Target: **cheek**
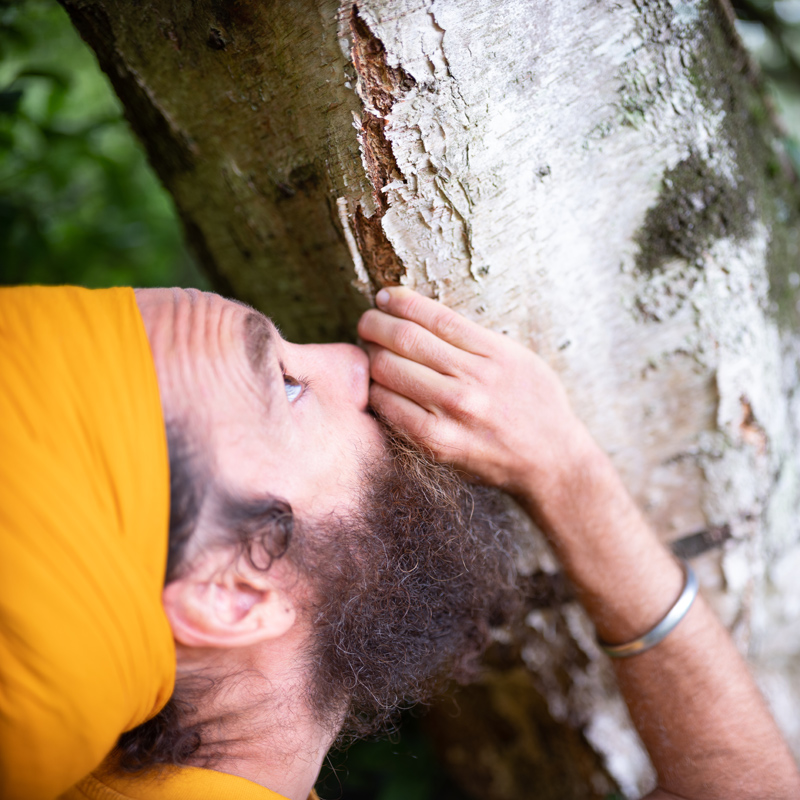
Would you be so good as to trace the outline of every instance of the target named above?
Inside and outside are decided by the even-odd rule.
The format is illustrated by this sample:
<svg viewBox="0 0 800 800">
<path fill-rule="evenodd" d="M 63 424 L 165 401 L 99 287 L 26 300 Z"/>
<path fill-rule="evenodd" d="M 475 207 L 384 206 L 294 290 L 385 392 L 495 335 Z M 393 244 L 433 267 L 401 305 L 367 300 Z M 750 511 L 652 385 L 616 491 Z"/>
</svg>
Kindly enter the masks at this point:
<svg viewBox="0 0 800 800">
<path fill-rule="evenodd" d="M 220 482 L 234 491 L 255 493 L 272 492 L 277 493 L 279 486 L 285 485 L 292 471 L 288 466 L 296 449 L 283 425 L 279 423 L 271 424 L 266 420 L 259 418 L 247 420 L 241 416 L 237 419 L 219 420 L 213 431 L 215 471 Z"/>
</svg>

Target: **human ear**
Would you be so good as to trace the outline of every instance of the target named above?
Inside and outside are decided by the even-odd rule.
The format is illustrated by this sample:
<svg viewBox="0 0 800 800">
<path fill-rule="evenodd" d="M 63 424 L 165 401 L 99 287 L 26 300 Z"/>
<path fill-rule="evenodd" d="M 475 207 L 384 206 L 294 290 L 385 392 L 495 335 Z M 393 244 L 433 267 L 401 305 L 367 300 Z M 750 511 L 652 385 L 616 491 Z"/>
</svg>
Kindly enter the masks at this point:
<svg viewBox="0 0 800 800">
<path fill-rule="evenodd" d="M 280 581 L 280 571 L 275 564 L 266 572 L 255 569 L 240 559 L 231 561 L 229 552 L 217 551 L 208 554 L 183 577 L 176 579 L 165 587 L 162 595 L 164 608 L 176 641 L 190 647 L 230 648 L 247 646 L 283 636 L 290 630 L 296 619 L 295 604 Z"/>
</svg>

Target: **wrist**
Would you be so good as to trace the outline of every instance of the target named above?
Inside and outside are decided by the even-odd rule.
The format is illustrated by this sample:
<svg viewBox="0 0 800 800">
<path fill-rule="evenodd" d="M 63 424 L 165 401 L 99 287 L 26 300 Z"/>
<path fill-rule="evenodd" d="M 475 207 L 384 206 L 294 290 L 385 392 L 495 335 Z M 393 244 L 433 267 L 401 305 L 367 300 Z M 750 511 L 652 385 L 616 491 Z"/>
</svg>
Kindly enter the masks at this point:
<svg viewBox="0 0 800 800">
<path fill-rule="evenodd" d="M 548 538 L 580 600 L 592 619 L 601 637 L 610 642 L 624 642 L 639 636 L 658 622 L 680 593 L 684 578 L 679 564 L 659 540 L 628 493 L 612 463 L 584 428 L 563 450 L 558 468 L 551 471 L 547 482 L 533 480 L 521 498 L 523 505 Z"/>
<path fill-rule="evenodd" d="M 520 471 L 514 493 L 525 509 L 546 533 L 574 526 L 574 516 L 585 515 L 590 496 L 607 494 L 607 486 L 620 482 L 616 471 L 606 455 L 596 443 L 582 423 L 576 420 L 568 434 L 558 438 L 558 445 L 550 447 L 549 458 L 542 458 L 541 448 L 536 454 L 537 458 Z"/>
</svg>

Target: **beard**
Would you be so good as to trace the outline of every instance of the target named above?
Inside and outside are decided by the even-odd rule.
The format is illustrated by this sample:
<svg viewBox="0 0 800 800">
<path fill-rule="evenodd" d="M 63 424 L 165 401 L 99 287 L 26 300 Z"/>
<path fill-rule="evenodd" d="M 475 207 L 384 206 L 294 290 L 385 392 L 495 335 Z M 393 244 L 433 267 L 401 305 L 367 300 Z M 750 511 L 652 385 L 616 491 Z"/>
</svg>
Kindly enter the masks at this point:
<svg viewBox="0 0 800 800">
<path fill-rule="evenodd" d="M 307 587 L 303 609 L 311 628 L 302 689 L 307 705 L 319 723 L 338 736 L 336 744 L 391 728 L 401 709 L 432 699 L 451 679 L 465 684 L 479 675 L 480 657 L 490 642 L 492 629 L 511 621 L 521 605 L 515 582 L 514 522 L 504 495 L 497 490 L 469 483 L 457 471 L 437 463 L 403 435 L 382 422 L 386 447 L 381 458 L 363 466 L 363 487 L 353 510 L 344 516 L 313 520 L 300 516 L 280 497 L 239 498 L 221 491 L 198 462 L 179 428 L 170 428 L 171 511 L 167 584 L 187 568 L 185 551 L 196 530 L 205 497 L 216 497 L 219 528 L 226 531 L 222 544 L 260 570 L 268 570 L 277 559 L 287 558 Z M 225 758 L 232 742 L 221 735 L 233 717 L 253 719 L 277 699 L 266 693 L 247 708 L 229 709 L 224 718 L 213 713 L 214 702 L 238 676 L 180 675 L 171 699 L 158 715 L 120 737 L 115 755 L 119 770 L 137 772 L 166 764 L 210 766 Z"/>
<path fill-rule="evenodd" d="M 320 533 L 304 536 L 305 551 L 301 568 L 309 577 L 313 598 L 309 608 L 314 631 L 309 662 L 312 666 L 306 697 L 320 719 L 340 728 L 338 743 L 391 728 L 400 710 L 433 698 L 451 679 L 464 684 L 478 677 L 481 656 L 491 640 L 491 630 L 512 620 L 520 605 L 515 581 L 513 520 L 505 496 L 497 490 L 467 482 L 455 470 L 435 462 L 399 432 L 383 424 L 387 451 L 381 461 L 367 466 L 363 492 L 355 513 L 322 524 Z"/>
</svg>

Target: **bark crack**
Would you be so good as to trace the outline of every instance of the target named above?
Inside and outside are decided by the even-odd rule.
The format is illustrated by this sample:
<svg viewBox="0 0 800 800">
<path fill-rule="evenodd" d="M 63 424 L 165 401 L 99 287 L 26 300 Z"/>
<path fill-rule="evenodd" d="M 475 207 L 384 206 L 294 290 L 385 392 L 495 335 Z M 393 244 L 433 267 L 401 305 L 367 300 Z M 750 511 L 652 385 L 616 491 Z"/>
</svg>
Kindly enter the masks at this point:
<svg viewBox="0 0 800 800">
<path fill-rule="evenodd" d="M 358 77 L 358 92 L 364 105 L 359 138 L 368 179 L 372 185 L 373 213 L 368 215 L 361 204 L 357 206 L 353 221 L 355 238 L 367 272 L 374 286 L 398 285 L 406 269 L 383 229 L 382 219 L 389 207 L 388 199 L 384 189 L 389 183 L 403 178 L 386 133 L 387 117 L 396 101 L 415 85 L 414 79 L 400 67 L 393 67 L 388 63 L 383 43 L 372 32 L 359 14 L 358 7 L 355 3 L 351 9 L 350 26 L 353 44 L 351 51 L 352 62 Z"/>
</svg>

